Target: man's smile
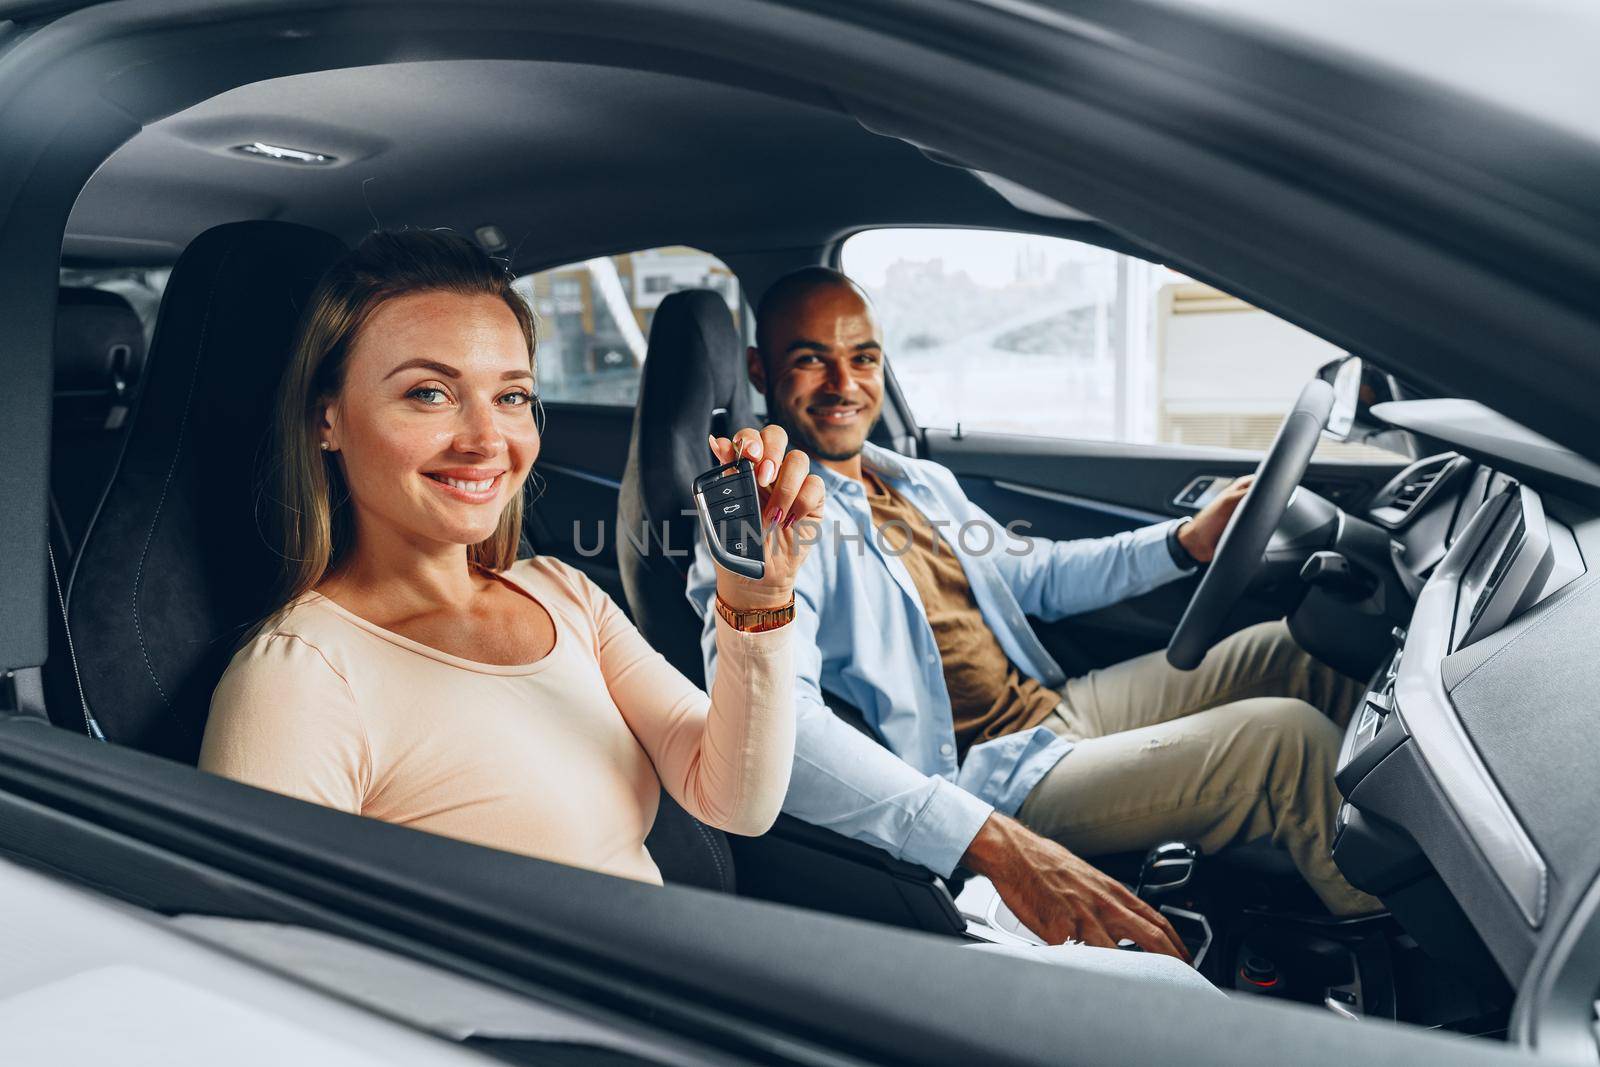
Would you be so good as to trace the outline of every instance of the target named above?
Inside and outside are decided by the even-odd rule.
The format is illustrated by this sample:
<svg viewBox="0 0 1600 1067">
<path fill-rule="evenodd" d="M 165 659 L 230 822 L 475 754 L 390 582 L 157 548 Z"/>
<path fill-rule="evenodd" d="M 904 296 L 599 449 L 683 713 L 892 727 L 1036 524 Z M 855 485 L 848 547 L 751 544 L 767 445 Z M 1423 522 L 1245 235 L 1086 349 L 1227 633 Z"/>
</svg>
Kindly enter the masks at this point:
<svg viewBox="0 0 1600 1067">
<path fill-rule="evenodd" d="M 832 426 L 848 425 L 858 420 L 864 410 L 858 405 L 831 405 L 823 407 L 807 407 L 807 413 L 820 424 Z"/>
</svg>

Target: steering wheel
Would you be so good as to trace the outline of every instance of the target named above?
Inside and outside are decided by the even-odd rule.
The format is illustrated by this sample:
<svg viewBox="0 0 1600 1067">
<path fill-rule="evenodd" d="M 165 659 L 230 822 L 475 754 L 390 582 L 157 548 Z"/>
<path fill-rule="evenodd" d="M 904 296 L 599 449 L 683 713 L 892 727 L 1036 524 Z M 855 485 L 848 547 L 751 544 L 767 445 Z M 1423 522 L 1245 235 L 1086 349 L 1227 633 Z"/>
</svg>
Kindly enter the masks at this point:
<svg viewBox="0 0 1600 1067">
<path fill-rule="evenodd" d="M 1179 670 L 1194 670 L 1215 643 L 1225 618 L 1261 567 L 1264 552 L 1308 466 L 1312 454 L 1329 417 L 1334 398 L 1333 387 L 1316 378 L 1303 388 L 1292 410 L 1286 416 L 1270 448 L 1255 472 L 1254 480 L 1227 525 L 1215 553 L 1170 640 L 1166 656 L 1168 663 Z"/>
</svg>

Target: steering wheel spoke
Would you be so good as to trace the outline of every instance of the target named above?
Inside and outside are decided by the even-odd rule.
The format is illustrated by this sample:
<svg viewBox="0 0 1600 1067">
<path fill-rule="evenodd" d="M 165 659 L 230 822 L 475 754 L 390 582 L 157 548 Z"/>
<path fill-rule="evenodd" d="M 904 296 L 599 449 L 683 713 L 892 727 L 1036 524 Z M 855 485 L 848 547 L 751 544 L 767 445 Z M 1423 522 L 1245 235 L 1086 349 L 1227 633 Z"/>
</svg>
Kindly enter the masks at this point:
<svg viewBox="0 0 1600 1067">
<path fill-rule="evenodd" d="M 1264 556 L 1306 471 L 1332 407 L 1334 394 L 1330 384 L 1315 378 L 1303 388 L 1294 406 L 1286 416 L 1255 474 L 1255 479 L 1233 515 L 1167 647 L 1167 661 L 1180 670 L 1196 669 L 1219 637 L 1225 619 L 1260 570 Z"/>
</svg>

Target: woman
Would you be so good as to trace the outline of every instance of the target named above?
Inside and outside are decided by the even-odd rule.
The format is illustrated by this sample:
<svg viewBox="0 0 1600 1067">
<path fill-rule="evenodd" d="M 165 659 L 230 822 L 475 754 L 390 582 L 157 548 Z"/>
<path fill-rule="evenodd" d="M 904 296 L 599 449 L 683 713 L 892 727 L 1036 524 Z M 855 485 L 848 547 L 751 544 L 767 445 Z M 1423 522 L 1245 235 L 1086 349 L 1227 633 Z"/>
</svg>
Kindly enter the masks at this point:
<svg viewBox="0 0 1600 1067">
<path fill-rule="evenodd" d="M 663 786 L 691 815 L 730 832 L 759 835 L 774 821 L 786 790 L 793 752 L 792 586 L 806 550 L 792 524 L 821 510 L 823 485 L 775 427 L 711 441 L 718 458 L 752 457 L 770 521 L 765 579 L 719 575 L 718 674 L 709 698 L 653 651 L 608 597 L 577 570 L 551 559 L 517 559 L 525 484 L 540 449 L 532 316 L 507 274 L 475 246 L 454 234 L 412 231 L 373 234 L 327 273 L 312 297 L 279 398 L 276 444 L 281 466 L 283 605 L 236 655 L 215 692 L 200 767 L 293 797 L 478 843 L 659 884 L 661 876 L 643 845 Z"/>
</svg>

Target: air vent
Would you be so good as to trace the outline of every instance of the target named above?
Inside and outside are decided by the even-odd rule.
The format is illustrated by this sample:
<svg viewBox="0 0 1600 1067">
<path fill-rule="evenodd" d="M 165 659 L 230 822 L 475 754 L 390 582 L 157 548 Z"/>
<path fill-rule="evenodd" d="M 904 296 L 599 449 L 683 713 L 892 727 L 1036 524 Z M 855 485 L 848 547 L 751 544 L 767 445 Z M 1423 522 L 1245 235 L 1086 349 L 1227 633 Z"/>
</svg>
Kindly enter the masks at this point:
<svg viewBox="0 0 1600 1067">
<path fill-rule="evenodd" d="M 1470 460 L 1448 453 L 1420 460 L 1403 471 L 1377 493 L 1373 501 L 1372 516 L 1389 527 L 1399 526 L 1458 471 L 1470 466 Z"/>
<path fill-rule="evenodd" d="M 1444 471 L 1440 470 L 1425 474 L 1416 480 L 1405 482 L 1395 495 L 1391 505 L 1399 510 L 1404 514 L 1408 514 L 1442 475 Z"/>
</svg>

